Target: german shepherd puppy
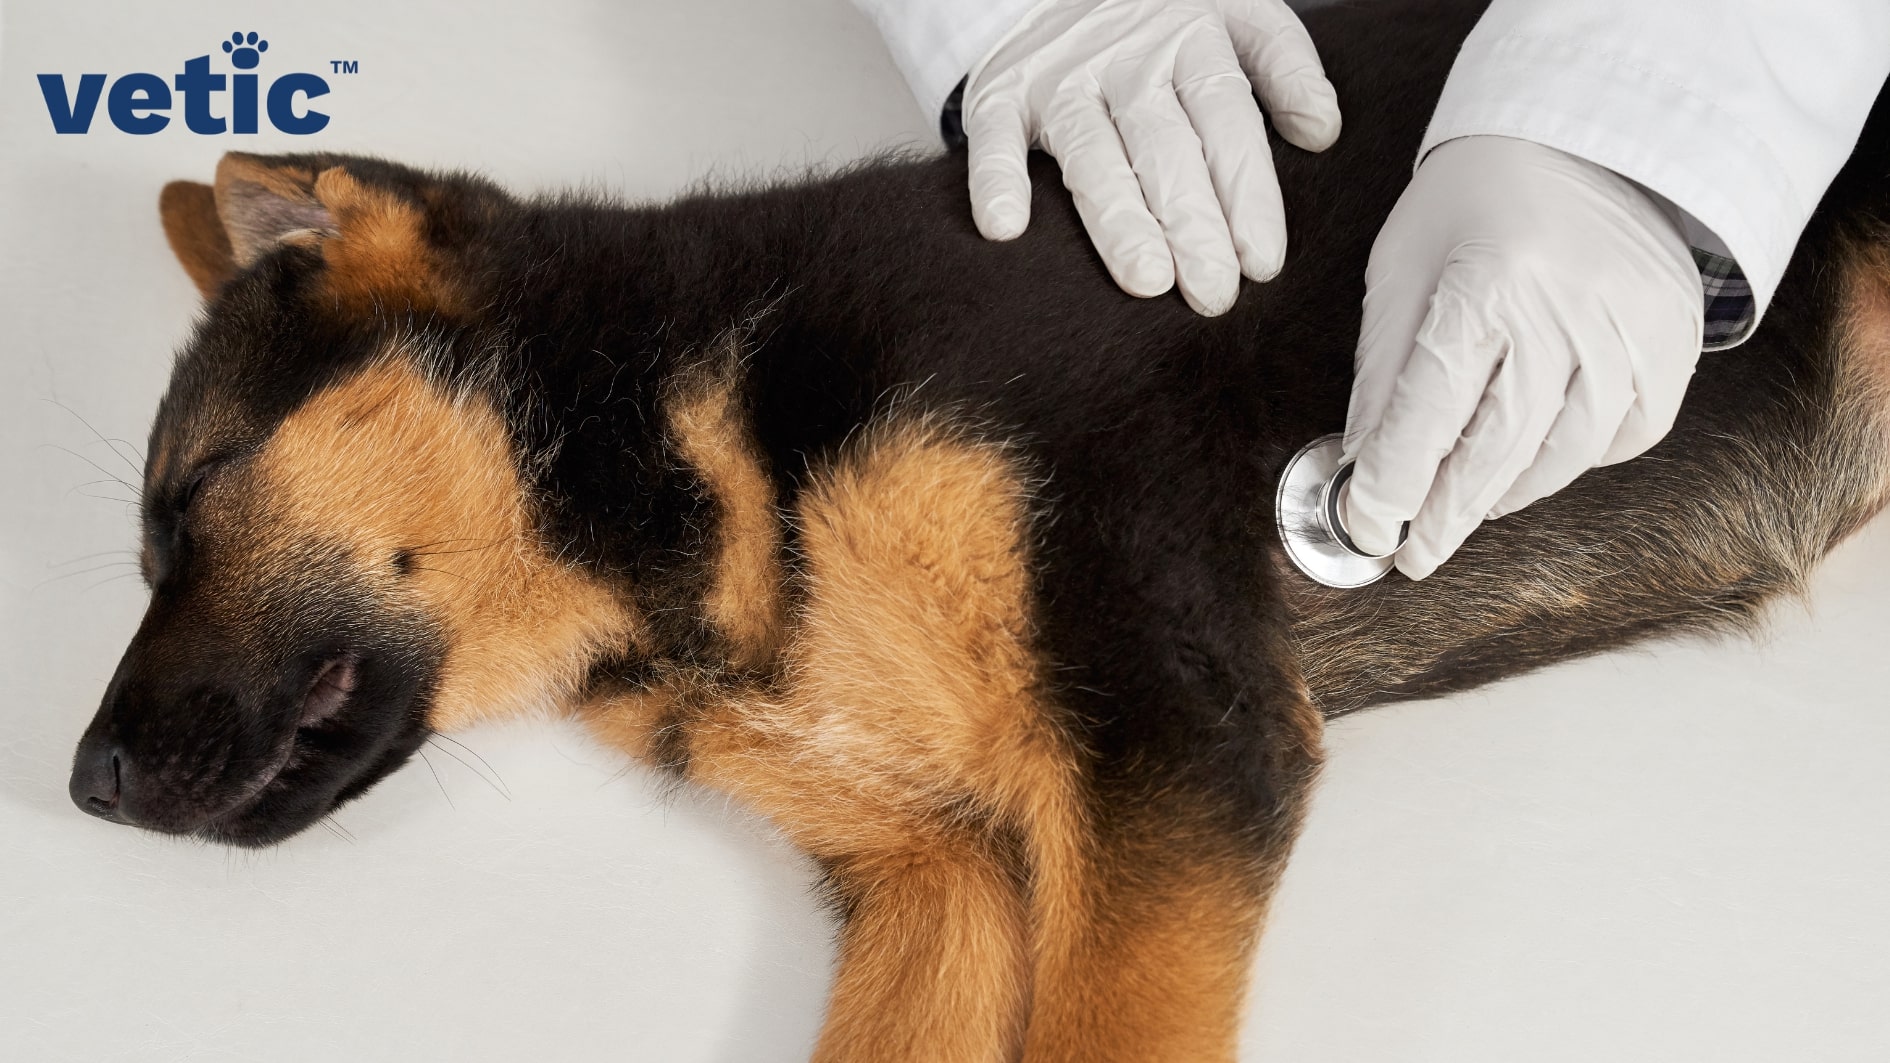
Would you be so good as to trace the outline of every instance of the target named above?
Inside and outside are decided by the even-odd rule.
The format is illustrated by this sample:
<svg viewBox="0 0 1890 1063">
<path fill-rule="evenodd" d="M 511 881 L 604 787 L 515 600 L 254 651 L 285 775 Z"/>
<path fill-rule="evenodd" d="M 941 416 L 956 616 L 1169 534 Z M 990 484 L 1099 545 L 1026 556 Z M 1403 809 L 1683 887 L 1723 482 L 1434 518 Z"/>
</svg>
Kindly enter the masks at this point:
<svg viewBox="0 0 1890 1063">
<path fill-rule="evenodd" d="M 225 156 L 212 186 L 168 185 L 159 204 L 172 247 L 208 301 L 156 415 L 142 495 L 147 612 L 77 752 L 71 792 L 82 808 L 113 821 L 255 847 L 290 837 L 401 765 L 429 733 L 550 706 L 636 758 L 759 808 L 820 863 L 842 923 L 841 963 L 817 1057 L 831 1061 L 1199 1061 L 1232 1059 L 1252 951 L 1321 759 L 1322 719 L 1386 701 L 1438 694 L 1659 633 L 1739 625 L 1890 497 L 1890 104 L 1880 100 L 1855 156 L 1811 223 L 1763 330 L 1743 348 L 1705 357 L 1673 434 L 1642 460 L 1592 472 L 1562 494 L 1484 527 L 1436 577 L 1334 592 L 1309 584 L 1282 559 L 1271 510 L 1276 477 L 1298 445 L 1343 423 L 1365 261 L 1477 2 L 1412 2 L 1320 9 L 1306 18 L 1347 109 L 1347 133 L 1323 156 L 1277 148 L 1294 253 L 1283 275 L 1208 320 L 1174 297 L 1136 301 L 1108 282 L 1049 163 L 1038 159 L 1032 228 L 1010 246 L 980 240 L 967 216 L 962 157 L 875 162 L 809 182 L 634 208 L 580 196 L 520 201 L 483 180 L 344 155 Z"/>
</svg>

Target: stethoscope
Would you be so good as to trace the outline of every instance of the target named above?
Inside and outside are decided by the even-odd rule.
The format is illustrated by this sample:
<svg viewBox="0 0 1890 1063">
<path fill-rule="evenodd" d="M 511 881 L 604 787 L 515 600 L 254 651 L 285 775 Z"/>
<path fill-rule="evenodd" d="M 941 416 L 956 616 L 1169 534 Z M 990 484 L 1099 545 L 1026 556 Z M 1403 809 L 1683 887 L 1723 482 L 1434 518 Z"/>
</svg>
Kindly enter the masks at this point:
<svg viewBox="0 0 1890 1063">
<path fill-rule="evenodd" d="M 1302 573 L 1324 586 L 1345 589 L 1361 587 L 1380 580 L 1393 566 L 1395 553 L 1373 554 L 1358 548 L 1345 527 L 1344 512 L 1354 468 L 1353 462 L 1343 460 L 1343 436 L 1335 433 L 1313 440 L 1295 454 L 1284 470 L 1276 494 L 1276 515 L 1280 536 L 1289 558 Z M 1400 530 L 1399 547 L 1408 539 L 1408 523 Z"/>
</svg>

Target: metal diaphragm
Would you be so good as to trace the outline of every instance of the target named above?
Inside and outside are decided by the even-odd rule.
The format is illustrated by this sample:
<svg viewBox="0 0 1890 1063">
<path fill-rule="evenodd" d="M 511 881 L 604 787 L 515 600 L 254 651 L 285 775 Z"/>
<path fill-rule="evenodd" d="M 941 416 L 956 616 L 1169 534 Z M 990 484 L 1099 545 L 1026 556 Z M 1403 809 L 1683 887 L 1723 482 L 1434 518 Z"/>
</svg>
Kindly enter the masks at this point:
<svg viewBox="0 0 1890 1063">
<path fill-rule="evenodd" d="M 1276 492 L 1276 515 L 1280 536 L 1289 558 L 1301 572 L 1322 585 L 1344 589 L 1366 586 L 1383 577 L 1393 566 L 1393 554 L 1368 554 L 1354 543 L 1345 527 L 1343 514 L 1353 468 L 1352 463 L 1342 461 L 1343 437 L 1337 433 L 1315 439 L 1300 450 L 1287 464 Z M 1408 535 L 1408 525 L 1400 531 L 1400 547 Z"/>
</svg>

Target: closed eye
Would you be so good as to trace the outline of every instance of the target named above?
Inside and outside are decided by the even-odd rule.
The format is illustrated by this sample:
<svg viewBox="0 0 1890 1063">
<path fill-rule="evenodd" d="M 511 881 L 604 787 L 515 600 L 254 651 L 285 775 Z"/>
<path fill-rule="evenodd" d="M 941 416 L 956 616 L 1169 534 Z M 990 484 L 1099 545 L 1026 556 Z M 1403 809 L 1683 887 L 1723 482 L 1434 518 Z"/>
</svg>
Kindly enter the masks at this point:
<svg viewBox="0 0 1890 1063">
<path fill-rule="evenodd" d="M 165 502 L 149 515 L 142 566 L 148 583 L 153 586 L 162 581 L 187 541 L 186 525 L 191 506 L 210 477 L 222 463 L 222 459 L 210 459 L 201 463 L 170 492 Z"/>
<path fill-rule="evenodd" d="M 204 462 L 192 471 L 175 494 L 171 509 L 174 516 L 181 519 L 185 515 L 211 474 L 222 463 L 217 458 Z"/>
</svg>

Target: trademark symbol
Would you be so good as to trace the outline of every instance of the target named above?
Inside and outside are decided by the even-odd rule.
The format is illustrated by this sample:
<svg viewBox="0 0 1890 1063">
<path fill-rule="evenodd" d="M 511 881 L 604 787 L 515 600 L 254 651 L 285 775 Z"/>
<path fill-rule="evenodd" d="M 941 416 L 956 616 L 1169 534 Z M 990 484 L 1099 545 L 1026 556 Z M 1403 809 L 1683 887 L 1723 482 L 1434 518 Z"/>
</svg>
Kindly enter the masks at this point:
<svg viewBox="0 0 1890 1063">
<path fill-rule="evenodd" d="M 338 74 L 355 74 L 359 72 L 359 65 L 358 60 L 330 60 L 331 66 L 331 73 Z"/>
</svg>

